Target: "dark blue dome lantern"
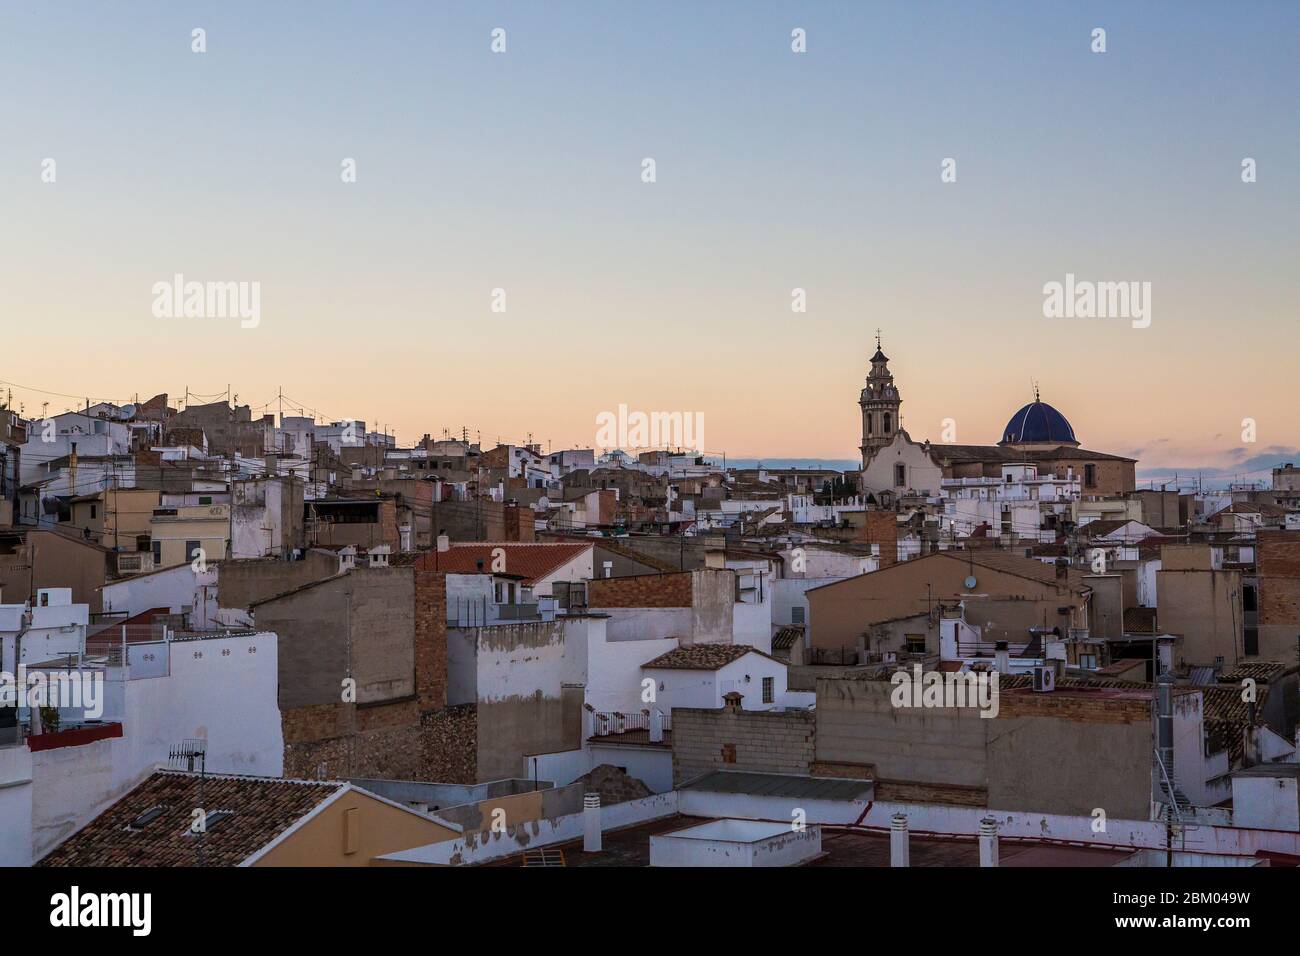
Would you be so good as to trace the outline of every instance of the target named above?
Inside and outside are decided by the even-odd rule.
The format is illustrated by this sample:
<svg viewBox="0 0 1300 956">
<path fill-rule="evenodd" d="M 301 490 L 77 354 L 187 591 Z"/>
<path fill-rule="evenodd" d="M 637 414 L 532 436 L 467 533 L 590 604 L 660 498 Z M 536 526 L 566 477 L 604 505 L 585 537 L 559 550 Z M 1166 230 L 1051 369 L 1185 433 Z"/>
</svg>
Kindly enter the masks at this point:
<svg viewBox="0 0 1300 956">
<path fill-rule="evenodd" d="M 1025 406 L 1015 413 L 1005 427 L 1000 445 L 1068 445 L 1077 447 L 1079 443 L 1068 420 L 1051 405 L 1041 402 L 1036 394 L 1035 401 Z"/>
</svg>

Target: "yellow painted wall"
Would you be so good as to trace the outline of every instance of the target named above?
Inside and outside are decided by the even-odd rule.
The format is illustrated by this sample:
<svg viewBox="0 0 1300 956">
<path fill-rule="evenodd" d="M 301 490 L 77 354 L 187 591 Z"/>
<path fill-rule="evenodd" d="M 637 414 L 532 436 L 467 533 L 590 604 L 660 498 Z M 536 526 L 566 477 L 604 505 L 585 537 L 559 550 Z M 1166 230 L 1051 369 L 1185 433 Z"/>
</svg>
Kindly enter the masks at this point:
<svg viewBox="0 0 1300 956">
<path fill-rule="evenodd" d="M 310 867 L 369 866 L 375 857 L 454 838 L 459 835 L 454 830 L 386 803 L 360 791 L 349 790 L 256 862 L 255 866 L 306 866 Z M 348 811 L 355 811 L 355 852 L 346 852 Z"/>
</svg>

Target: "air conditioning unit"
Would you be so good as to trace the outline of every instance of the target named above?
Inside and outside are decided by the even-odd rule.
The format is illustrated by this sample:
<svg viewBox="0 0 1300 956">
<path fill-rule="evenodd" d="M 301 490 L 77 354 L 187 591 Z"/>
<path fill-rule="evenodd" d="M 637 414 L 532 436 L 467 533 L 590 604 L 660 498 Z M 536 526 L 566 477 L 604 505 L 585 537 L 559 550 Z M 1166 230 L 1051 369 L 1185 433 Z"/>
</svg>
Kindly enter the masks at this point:
<svg viewBox="0 0 1300 956">
<path fill-rule="evenodd" d="M 1054 690 L 1055 682 L 1055 668 L 1048 666 L 1039 665 L 1033 667 L 1032 671 L 1033 683 L 1033 690 L 1036 692 L 1050 692 Z"/>
</svg>

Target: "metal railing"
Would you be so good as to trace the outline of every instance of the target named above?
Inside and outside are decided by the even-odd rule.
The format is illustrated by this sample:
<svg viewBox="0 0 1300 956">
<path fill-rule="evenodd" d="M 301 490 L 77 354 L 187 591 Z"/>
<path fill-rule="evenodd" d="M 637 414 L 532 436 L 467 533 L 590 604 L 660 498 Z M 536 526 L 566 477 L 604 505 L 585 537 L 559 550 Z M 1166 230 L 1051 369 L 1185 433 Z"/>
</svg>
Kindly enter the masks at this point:
<svg viewBox="0 0 1300 956">
<path fill-rule="evenodd" d="M 652 715 L 644 712 L 639 713 L 603 712 L 595 711 L 593 715 L 593 736 L 604 736 L 622 734 L 629 731 L 650 730 Z M 658 712 L 661 729 L 665 732 L 670 732 L 672 728 L 671 712 Z"/>
</svg>

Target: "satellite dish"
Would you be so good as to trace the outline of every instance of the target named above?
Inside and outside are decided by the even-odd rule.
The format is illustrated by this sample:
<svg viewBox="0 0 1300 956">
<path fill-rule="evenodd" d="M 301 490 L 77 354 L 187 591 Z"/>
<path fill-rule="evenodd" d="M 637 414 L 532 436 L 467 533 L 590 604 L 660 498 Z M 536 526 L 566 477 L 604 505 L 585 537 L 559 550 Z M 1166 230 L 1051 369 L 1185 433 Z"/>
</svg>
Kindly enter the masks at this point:
<svg viewBox="0 0 1300 956">
<path fill-rule="evenodd" d="M 964 586 L 969 590 L 975 588 L 977 584 L 977 579 L 972 575 L 968 575 L 964 581 Z"/>
<path fill-rule="evenodd" d="M 134 417 L 137 409 L 136 405 L 130 403 L 121 407 L 120 414 L 123 419 L 129 419 Z"/>
</svg>

